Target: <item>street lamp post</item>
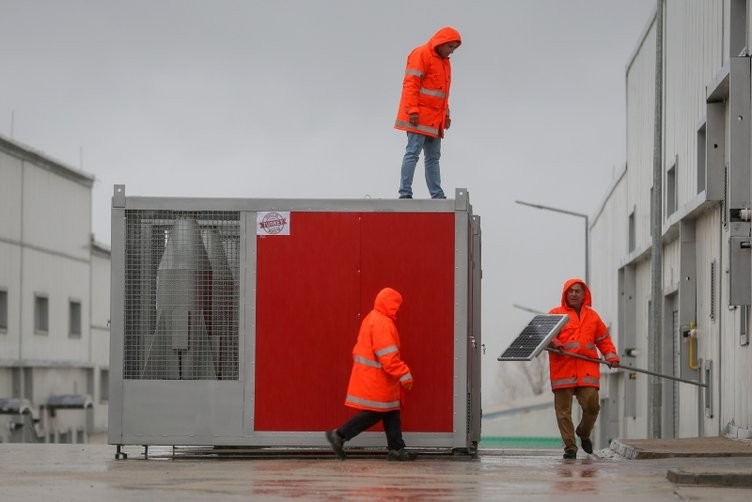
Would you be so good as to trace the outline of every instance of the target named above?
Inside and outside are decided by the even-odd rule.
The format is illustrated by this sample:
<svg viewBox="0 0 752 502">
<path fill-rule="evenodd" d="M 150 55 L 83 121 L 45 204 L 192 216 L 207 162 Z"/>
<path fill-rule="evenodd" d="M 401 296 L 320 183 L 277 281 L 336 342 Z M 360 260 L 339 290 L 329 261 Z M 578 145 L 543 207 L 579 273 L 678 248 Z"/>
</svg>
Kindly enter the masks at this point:
<svg viewBox="0 0 752 502">
<path fill-rule="evenodd" d="M 558 208 L 516 200 L 515 203 L 543 210 L 552 211 L 578 217 L 584 219 L 585 225 L 585 282 L 590 287 L 589 276 L 589 219 L 588 215 Z"/>
</svg>

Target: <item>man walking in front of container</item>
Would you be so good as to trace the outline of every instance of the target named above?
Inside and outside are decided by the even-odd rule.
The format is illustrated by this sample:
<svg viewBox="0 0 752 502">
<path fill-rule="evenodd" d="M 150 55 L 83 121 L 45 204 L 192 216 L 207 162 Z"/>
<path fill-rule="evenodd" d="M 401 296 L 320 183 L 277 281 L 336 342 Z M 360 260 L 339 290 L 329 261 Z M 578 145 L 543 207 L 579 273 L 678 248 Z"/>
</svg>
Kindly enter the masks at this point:
<svg viewBox="0 0 752 502">
<path fill-rule="evenodd" d="M 619 365 L 619 358 L 606 326 L 596 311 L 591 308 L 592 303 L 590 290 L 585 282 L 579 279 L 570 279 L 564 284 L 561 299 L 561 305 L 550 310 L 548 314 L 566 314 L 569 318 L 568 322 L 551 342 L 552 347 L 560 352 L 549 352 L 549 361 L 551 384 L 554 395 L 554 404 L 558 427 L 564 444 L 564 459 L 575 459 L 577 451 L 575 434 L 580 438 L 581 446 L 586 453 L 592 454 L 593 446 L 590 437 L 600 410 L 599 397 L 600 364 L 568 356 L 563 353 L 569 352 L 595 359 L 599 357 L 596 349 L 602 353 L 611 368 Z M 571 410 L 573 397 L 576 397 L 582 411 L 582 419 L 575 430 L 573 423 Z"/>
<path fill-rule="evenodd" d="M 397 313 L 402 302 L 402 295 L 392 288 L 384 288 L 377 294 L 373 309 L 362 321 L 357 340 L 353 350 L 353 365 L 345 402 L 347 406 L 361 411 L 340 427 L 326 432 L 326 438 L 339 459 L 345 460 L 344 443 L 381 421 L 383 424 L 388 446 L 388 460 L 405 461 L 414 460 L 417 454 L 406 450 L 401 431 L 400 400 L 400 388 L 412 389 L 413 379 L 408 366 L 400 358 L 400 339 L 395 323 Z"/>
<path fill-rule="evenodd" d="M 401 168 L 399 195 L 400 199 L 411 199 L 414 172 L 421 150 L 424 154 L 425 176 L 431 199 L 444 199 L 445 195 L 441 187 L 440 170 L 441 140 L 451 124 L 450 113 L 448 101 L 451 82 L 451 66 L 449 57 L 461 44 L 460 34 L 455 28 L 445 27 L 437 31 L 427 43 L 416 48 L 409 54 L 403 81 L 403 88 L 395 125 L 395 129 L 407 131 L 407 145 Z"/>
</svg>

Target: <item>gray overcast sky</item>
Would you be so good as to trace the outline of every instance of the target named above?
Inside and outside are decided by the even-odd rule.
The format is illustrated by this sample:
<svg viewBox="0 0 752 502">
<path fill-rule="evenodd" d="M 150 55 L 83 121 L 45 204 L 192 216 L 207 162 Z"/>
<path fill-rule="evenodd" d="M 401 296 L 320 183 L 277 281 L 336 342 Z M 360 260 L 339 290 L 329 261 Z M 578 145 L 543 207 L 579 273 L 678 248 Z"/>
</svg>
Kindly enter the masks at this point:
<svg viewBox="0 0 752 502">
<path fill-rule="evenodd" d="M 325 198 L 396 197 L 405 134 L 393 129 L 406 55 L 445 24 L 460 30 L 464 44 L 453 54 L 452 125 L 442 146 L 442 177 L 445 193 L 467 187 L 475 213 L 481 215 L 483 236 L 483 341 L 488 349 L 483 361 L 483 402 L 489 404 L 503 400 L 496 358 L 532 316 L 511 304 L 546 310 L 558 303 L 563 281 L 584 274 L 583 220 L 517 205 L 515 198 L 592 215 L 625 162 L 625 69 L 655 8 L 656 0 L 372 0 L 242 0 L 0 0 L 0 133 L 96 176 L 93 198 L 93 230 L 98 240 L 109 244 L 110 199 L 114 183 L 124 183 L 129 195 L 228 197 Z M 428 197 L 420 160 L 414 184 L 416 198 Z"/>
</svg>

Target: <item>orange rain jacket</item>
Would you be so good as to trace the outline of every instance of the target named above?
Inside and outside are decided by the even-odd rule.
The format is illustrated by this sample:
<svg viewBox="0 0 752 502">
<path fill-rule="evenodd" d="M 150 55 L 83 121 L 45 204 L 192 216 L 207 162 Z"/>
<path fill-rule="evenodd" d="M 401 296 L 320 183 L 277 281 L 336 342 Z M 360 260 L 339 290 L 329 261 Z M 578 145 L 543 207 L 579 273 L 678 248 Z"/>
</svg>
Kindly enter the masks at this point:
<svg viewBox="0 0 752 502">
<path fill-rule="evenodd" d="M 397 312 L 402 302 L 402 296 L 394 289 L 384 288 L 377 294 L 373 309 L 364 319 L 360 328 L 356 344 L 353 349 L 353 366 L 349 383 L 345 405 L 353 408 L 383 412 L 400 409 L 400 384 L 405 385 L 413 380 L 409 367 L 400 359 L 400 339 L 395 323 Z"/>
<path fill-rule="evenodd" d="M 394 128 L 433 137 L 443 137 L 446 120 L 449 115 L 449 107 L 448 103 L 451 80 L 451 66 L 449 58 L 441 58 L 435 51 L 436 46 L 449 42 L 461 42 L 460 34 L 455 28 L 445 27 L 437 31 L 426 44 L 416 48 L 408 55 L 401 98 Z M 419 121 L 417 126 L 410 125 L 409 118 L 410 113 L 418 113 Z"/>
<path fill-rule="evenodd" d="M 619 358 L 615 347 L 612 342 L 607 328 L 596 311 L 592 309 L 591 293 L 585 282 L 580 279 L 570 279 L 564 285 L 561 298 L 561 306 L 551 309 L 548 314 L 565 314 L 569 315 L 569 321 L 556 336 L 553 343 L 560 342 L 562 350 L 594 358 L 599 358 L 596 348 L 602 353 L 608 362 L 618 362 Z M 549 365 L 552 390 L 573 387 L 592 387 L 599 388 L 600 370 L 600 364 L 576 358 L 549 352 Z M 567 290 L 576 283 L 583 284 L 585 295 L 579 317 L 575 310 L 567 306 L 566 297 Z"/>
</svg>

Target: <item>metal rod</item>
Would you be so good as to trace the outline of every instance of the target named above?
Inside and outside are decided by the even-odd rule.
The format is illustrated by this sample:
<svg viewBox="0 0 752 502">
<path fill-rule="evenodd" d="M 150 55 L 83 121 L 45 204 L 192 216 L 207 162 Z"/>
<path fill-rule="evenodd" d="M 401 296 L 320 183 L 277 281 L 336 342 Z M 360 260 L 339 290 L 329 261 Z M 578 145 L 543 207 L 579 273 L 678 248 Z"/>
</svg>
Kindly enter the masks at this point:
<svg viewBox="0 0 752 502">
<path fill-rule="evenodd" d="M 621 369 L 627 371 L 633 371 L 680 382 L 695 385 L 700 387 L 707 388 L 707 384 L 663 374 L 658 373 L 643 369 L 627 366 L 620 365 L 615 367 L 617 369 Z M 564 355 L 575 358 L 611 366 L 609 362 L 602 359 L 588 357 L 583 355 L 550 348 L 545 348 L 546 351 L 560 355 Z"/>
</svg>

